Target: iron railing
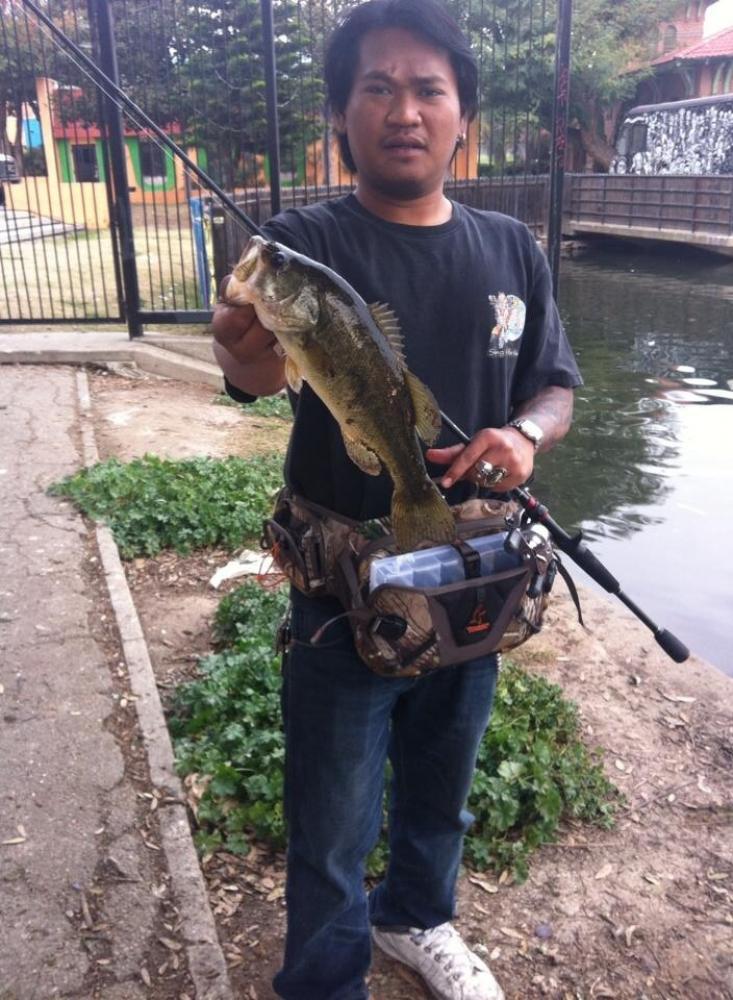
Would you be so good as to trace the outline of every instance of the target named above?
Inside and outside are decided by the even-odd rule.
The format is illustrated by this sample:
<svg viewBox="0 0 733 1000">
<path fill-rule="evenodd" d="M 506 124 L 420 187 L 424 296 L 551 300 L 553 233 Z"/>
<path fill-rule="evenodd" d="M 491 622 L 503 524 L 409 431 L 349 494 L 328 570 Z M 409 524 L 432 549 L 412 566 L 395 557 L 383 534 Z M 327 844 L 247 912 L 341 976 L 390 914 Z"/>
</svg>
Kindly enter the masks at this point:
<svg viewBox="0 0 733 1000">
<path fill-rule="evenodd" d="M 18 161 L 20 184 L 6 185 L 7 242 L 0 245 L 0 322 L 127 319 L 132 335 L 140 332 L 144 323 L 206 320 L 216 295 L 216 280 L 237 258 L 247 235 L 209 190 L 131 111 L 104 97 L 67 46 L 59 45 L 23 0 L 0 0 L 0 105 L 22 125 L 14 133 L 0 120 L 0 146 Z M 218 0 L 206 5 L 167 0 L 35 0 L 47 15 L 181 148 L 257 222 L 280 208 L 327 198 L 351 188 L 352 178 L 339 161 L 324 105 L 322 66 L 326 39 L 347 4 L 337 0 Z M 450 0 L 449 5 L 470 37 L 480 68 L 480 111 L 469 132 L 467 148 L 456 159 L 447 192 L 458 200 L 510 212 L 546 236 L 550 206 L 557 215 L 559 202 L 548 195 L 548 175 L 560 165 L 557 153 L 566 124 L 552 102 L 558 8 L 569 17 L 569 0 Z M 50 220 L 61 232 L 36 228 L 32 239 L 21 239 L 18 224 L 23 212 Z"/>
</svg>

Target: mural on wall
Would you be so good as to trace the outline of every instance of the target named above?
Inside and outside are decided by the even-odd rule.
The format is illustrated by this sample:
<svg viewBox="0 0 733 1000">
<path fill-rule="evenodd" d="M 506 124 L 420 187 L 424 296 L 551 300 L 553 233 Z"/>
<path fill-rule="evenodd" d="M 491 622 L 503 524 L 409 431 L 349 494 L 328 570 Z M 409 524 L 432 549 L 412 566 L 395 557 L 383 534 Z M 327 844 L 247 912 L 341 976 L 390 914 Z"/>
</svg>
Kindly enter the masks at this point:
<svg viewBox="0 0 733 1000">
<path fill-rule="evenodd" d="M 628 173 L 652 175 L 669 174 L 702 175 L 733 174 L 733 94 L 726 101 L 708 102 L 701 106 L 653 106 L 644 111 L 632 112 L 625 119 L 617 145 L 618 154 L 611 165 L 611 172 L 619 174 Z"/>
</svg>

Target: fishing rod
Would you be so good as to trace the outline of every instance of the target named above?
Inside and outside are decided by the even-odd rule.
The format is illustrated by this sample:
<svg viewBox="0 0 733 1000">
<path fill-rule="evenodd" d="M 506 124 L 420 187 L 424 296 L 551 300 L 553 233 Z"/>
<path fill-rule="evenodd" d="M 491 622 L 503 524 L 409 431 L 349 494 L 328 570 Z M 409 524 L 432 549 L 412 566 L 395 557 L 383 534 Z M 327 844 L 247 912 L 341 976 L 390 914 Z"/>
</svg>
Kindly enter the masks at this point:
<svg viewBox="0 0 733 1000">
<path fill-rule="evenodd" d="M 261 229 L 207 173 L 178 146 L 120 87 L 111 80 L 81 48 L 69 38 L 33 0 L 21 0 L 22 4 L 33 12 L 38 19 L 51 33 L 54 40 L 77 60 L 77 64 L 92 80 L 110 100 L 125 108 L 138 125 L 141 121 L 151 131 L 156 138 L 194 174 L 251 233 L 264 236 Z"/>
<path fill-rule="evenodd" d="M 585 543 L 581 531 L 571 535 L 553 519 L 547 507 L 536 498 L 524 487 L 516 487 L 508 492 L 534 520 L 544 525 L 558 548 L 567 555 L 604 589 L 617 598 L 654 634 L 654 638 L 668 656 L 678 663 L 684 662 L 689 656 L 689 649 L 674 635 L 651 620 L 641 608 L 622 591 L 620 583 L 590 550 Z M 441 411 L 441 417 L 445 425 L 465 444 L 469 444 L 471 440 L 468 435 Z"/>
</svg>

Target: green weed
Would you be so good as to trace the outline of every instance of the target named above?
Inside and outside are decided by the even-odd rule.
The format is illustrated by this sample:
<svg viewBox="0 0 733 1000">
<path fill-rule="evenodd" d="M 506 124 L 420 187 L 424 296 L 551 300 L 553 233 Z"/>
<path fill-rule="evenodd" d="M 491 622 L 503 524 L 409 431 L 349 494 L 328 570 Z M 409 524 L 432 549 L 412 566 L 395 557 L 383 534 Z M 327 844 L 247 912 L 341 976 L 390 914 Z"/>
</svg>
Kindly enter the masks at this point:
<svg viewBox="0 0 733 1000">
<path fill-rule="evenodd" d="M 179 771 L 211 777 L 200 806 L 198 843 L 204 850 L 220 844 L 234 851 L 245 851 L 248 835 L 281 846 L 285 836 L 281 804 L 284 747 L 280 721 L 279 686 L 279 659 L 272 650 L 273 634 L 287 602 L 284 593 L 268 593 L 251 582 L 233 591 L 220 603 L 215 622 L 215 638 L 226 648 L 202 661 L 202 678 L 182 686 L 175 695 L 170 723 Z M 553 841 L 564 818 L 576 818 L 607 826 L 612 821 L 614 792 L 599 763 L 581 742 L 577 708 L 562 696 L 561 688 L 512 665 L 502 667 L 490 728 L 482 744 L 468 807 L 477 819 L 466 841 L 466 859 L 477 868 L 511 869 L 519 880 L 527 876 L 529 854 L 542 843 Z M 372 872 L 383 865 L 386 853 L 383 842 L 371 856 Z"/>
<path fill-rule="evenodd" d="M 263 518 L 270 509 L 273 495 L 282 482 L 282 456 L 274 454 L 247 460 L 235 457 L 220 460 L 201 458 L 174 461 L 161 459 L 151 455 L 126 463 L 111 459 L 75 474 L 52 486 L 49 492 L 70 497 L 85 514 L 110 526 L 123 558 L 154 555 L 167 547 L 185 555 L 197 548 L 217 545 L 233 548 L 260 535 Z"/>
<path fill-rule="evenodd" d="M 288 422 L 292 421 L 292 410 L 287 394 L 281 393 L 273 396 L 261 397 L 251 403 L 240 403 L 224 393 L 215 396 L 213 402 L 217 405 L 241 407 L 247 413 L 263 417 L 274 417 Z"/>
</svg>

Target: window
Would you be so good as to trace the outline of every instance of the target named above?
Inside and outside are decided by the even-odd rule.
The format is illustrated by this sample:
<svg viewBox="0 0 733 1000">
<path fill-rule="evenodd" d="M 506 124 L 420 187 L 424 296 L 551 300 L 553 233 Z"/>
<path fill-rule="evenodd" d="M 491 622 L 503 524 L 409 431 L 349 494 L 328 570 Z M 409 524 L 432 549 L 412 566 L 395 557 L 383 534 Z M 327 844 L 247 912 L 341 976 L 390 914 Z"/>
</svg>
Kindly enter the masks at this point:
<svg viewBox="0 0 733 1000">
<path fill-rule="evenodd" d="M 96 146 L 87 144 L 85 145 L 71 145 L 74 168 L 74 174 L 77 182 L 95 182 L 99 180 L 98 168 L 96 152 Z"/>
<path fill-rule="evenodd" d="M 668 25 L 664 32 L 663 41 L 663 52 L 665 53 L 673 51 L 677 46 L 677 28 L 673 25 Z"/>
<path fill-rule="evenodd" d="M 629 154 L 633 156 L 638 153 L 645 152 L 647 147 L 647 125 L 643 122 L 638 122 L 632 125 Z"/>
<path fill-rule="evenodd" d="M 149 185 L 165 185 L 167 178 L 166 158 L 164 151 L 151 141 L 141 141 L 139 145 L 140 155 L 141 173 L 143 182 Z"/>
</svg>

